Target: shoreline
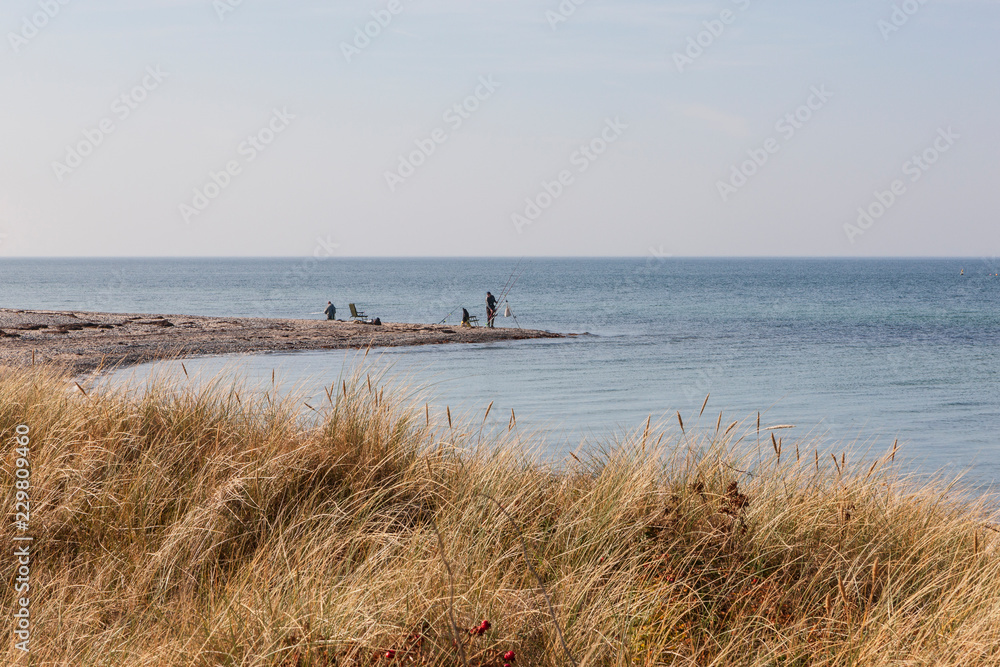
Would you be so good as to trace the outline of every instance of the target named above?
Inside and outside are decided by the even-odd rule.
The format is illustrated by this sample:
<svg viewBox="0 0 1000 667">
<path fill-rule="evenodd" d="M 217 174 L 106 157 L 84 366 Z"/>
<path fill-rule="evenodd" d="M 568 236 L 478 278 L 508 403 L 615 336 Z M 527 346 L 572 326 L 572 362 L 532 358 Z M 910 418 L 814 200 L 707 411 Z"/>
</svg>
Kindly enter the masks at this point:
<svg viewBox="0 0 1000 667">
<path fill-rule="evenodd" d="M 77 374 L 108 367 L 125 367 L 167 358 L 254 353 L 478 343 L 567 337 L 568 335 L 532 329 L 469 327 L 446 325 L 384 322 L 378 326 L 351 321 L 316 319 L 312 320 L 127 313 L 112 313 L 2 308 L 0 312 L 0 365 L 27 366 L 33 363 L 50 363 L 67 367 Z"/>
</svg>

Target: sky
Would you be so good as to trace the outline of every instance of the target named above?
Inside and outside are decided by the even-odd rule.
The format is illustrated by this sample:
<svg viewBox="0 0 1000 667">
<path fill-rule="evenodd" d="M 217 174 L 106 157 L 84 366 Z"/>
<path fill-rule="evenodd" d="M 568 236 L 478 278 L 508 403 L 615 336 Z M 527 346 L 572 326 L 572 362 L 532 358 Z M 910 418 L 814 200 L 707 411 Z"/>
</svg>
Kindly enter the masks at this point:
<svg viewBox="0 0 1000 667">
<path fill-rule="evenodd" d="M 997 256 L 1000 243 L 996 190 L 1000 167 L 1000 0 L 724 0 L 702 1 L 604 0 L 3 0 L 0 17 L 0 256 Z"/>
</svg>

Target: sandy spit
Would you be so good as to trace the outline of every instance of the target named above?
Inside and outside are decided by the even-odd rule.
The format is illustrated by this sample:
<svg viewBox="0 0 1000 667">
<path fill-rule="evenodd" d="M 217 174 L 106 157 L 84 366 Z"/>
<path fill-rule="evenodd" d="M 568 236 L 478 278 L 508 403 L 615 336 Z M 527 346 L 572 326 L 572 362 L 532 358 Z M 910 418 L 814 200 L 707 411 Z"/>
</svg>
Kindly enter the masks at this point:
<svg viewBox="0 0 1000 667">
<path fill-rule="evenodd" d="M 175 315 L 0 309 L 0 365 L 27 365 L 32 363 L 53 362 L 79 373 L 106 367 L 133 365 L 158 359 L 204 355 L 331 349 L 352 349 L 455 343 L 471 343 L 564 337 L 560 334 L 545 331 L 513 328 L 467 328 L 445 325 L 386 323 L 379 326 L 348 321 L 277 319 Z"/>
</svg>

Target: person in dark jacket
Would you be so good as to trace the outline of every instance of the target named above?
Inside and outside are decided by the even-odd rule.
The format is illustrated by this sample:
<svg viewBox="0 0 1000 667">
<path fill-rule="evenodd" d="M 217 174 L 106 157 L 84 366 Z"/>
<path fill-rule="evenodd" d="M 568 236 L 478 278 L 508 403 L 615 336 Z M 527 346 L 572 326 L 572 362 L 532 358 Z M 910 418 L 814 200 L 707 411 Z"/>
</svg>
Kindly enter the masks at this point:
<svg viewBox="0 0 1000 667">
<path fill-rule="evenodd" d="M 328 301 L 328 305 L 325 311 L 324 311 L 327 316 L 327 320 L 335 320 L 336 311 L 336 307 L 331 303 L 333 302 Z"/>
<path fill-rule="evenodd" d="M 462 308 L 462 316 L 461 327 L 471 327 L 470 314 L 466 308 Z"/>
<path fill-rule="evenodd" d="M 494 328 L 494 319 L 496 316 L 496 306 L 497 302 L 495 297 L 488 290 L 486 301 L 487 327 Z"/>
</svg>

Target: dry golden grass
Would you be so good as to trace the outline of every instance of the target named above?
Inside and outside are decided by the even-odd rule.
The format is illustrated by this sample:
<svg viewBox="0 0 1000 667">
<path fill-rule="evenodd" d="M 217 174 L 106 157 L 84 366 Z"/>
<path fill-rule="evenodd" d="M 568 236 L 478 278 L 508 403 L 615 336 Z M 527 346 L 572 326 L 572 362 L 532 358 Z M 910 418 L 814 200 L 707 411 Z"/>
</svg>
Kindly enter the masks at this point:
<svg viewBox="0 0 1000 667">
<path fill-rule="evenodd" d="M 798 446 L 761 434 L 762 459 L 757 464 L 756 424 L 640 430 L 557 472 L 540 465 L 514 432 L 484 433 L 478 421 L 438 423 L 401 391 L 384 391 L 381 378 L 359 377 L 331 390 L 327 405 L 305 421 L 298 405 L 271 394 L 241 392 L 222 381 L 198 390 L 160 384 L 128 392 L 82 391 L 54 370 L 0 369 L 0 426 L 4 439 L 3 500 L 13 510 L 14 428 L 25 423 L 32 431 L 32 665 L 213 665 L 284 666 L 441 664 L 502 665 L 504 652 L 515 651 L 514 665 L 1000 665 L 1000 538 L 982 501 L 951 499 L 943 487 L 916 488 L 884 471 L 887 460 L 855 466 L 801 441 Z M 6 557 L 2 606 L 8 628 L 14 601 L 12 560 Z M 8 554 L 16 531 L 9 520 L 0 529 Z M 2 661 L 14 665 L 22 656 L 9 642 Z M 489 630 L 470 633 L 488 618 Z"/>
</svg>

